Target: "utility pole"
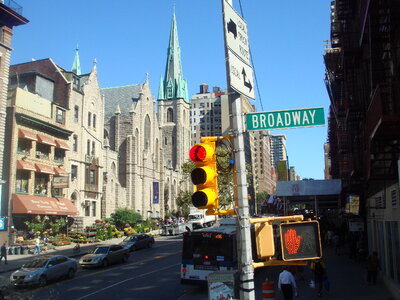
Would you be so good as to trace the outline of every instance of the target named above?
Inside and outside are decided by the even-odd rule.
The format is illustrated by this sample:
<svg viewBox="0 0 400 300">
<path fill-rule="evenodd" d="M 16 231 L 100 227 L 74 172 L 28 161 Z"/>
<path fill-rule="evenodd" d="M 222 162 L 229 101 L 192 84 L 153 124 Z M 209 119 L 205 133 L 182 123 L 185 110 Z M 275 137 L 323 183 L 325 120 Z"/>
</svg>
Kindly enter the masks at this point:
<svg viewBox="0 0 400 300">
<path fill-rule="evenodd" d="M 225 42 L 225 50 L 228 90 L 231 136 L 233 143 L 235 165 L 234 172 L 234 185 L 235 203 L 238 207 L 237 217 L 238 255 L 239 264 L 238 269 L 240 273 L 239 279 L 240 299 L 245 300 L 255 300 L 254 281 L 254 272 L 253 265 L 251 239 L 250 220 L 246 173 L 246 167 L 244 145 L 244 119 L 242 111 L 241 98 L 239 93 L 235 92 L 232 88 L 230 76 L 231 69 L 230 64 L 228 51 L 227 43 Z M 227 13 L 224 9 L 226 2 L 232 7 L 232 0 L 222 0 L 223 14 Z M 224 35 L 225 41 L 227 41 L 227 34 L 225 29 L 226 23 L 224 20 Z"/>
</svg>

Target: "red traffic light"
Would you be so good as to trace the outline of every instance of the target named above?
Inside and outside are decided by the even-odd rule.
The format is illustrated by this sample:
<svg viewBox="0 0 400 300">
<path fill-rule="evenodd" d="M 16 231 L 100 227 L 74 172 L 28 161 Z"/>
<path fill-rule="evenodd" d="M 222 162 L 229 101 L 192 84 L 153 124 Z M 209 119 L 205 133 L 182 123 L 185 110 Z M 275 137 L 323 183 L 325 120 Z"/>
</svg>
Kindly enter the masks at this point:
<svg viewBox="0 0 400 300">
<path fill-rule="evenodd" d="M 280 226 L 280 233 L 282 252 L 282 259 L 286 261 L 289 260 L 306 260 L 320 258 L 322 254 L 320 238 L 319 223 L 316 221 L 310 221 L 308 222 L 300 222 L 282 223 Z"/>
<path fill-rule="evenodd" d="M 200 144 L 196 144 L 190 149 L 189 154 L 190 159 L 194 162 L 205 162 L 211 159 L 215 151 L 213 147 L 206 143 L 198 143 Z"/>
</svg>

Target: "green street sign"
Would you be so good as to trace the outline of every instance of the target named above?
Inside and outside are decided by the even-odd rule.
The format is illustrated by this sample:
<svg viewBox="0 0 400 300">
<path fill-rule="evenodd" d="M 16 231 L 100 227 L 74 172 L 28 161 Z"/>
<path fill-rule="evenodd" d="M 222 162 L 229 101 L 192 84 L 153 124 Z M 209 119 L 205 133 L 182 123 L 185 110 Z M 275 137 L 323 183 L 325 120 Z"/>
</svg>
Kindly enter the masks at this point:
<svg viewBox="0 0 400 300">
<path fill-rule="evenodd" d="M 262 112 L 246 113 L 246 129 L 250 131 L 253 130 L 264 130 L 283 129 L 304 127 L 323 126 L 325 125 L 324 111 L 323 107 L 313 108 L 297 109 L 281 111 Z"/>
</svg>

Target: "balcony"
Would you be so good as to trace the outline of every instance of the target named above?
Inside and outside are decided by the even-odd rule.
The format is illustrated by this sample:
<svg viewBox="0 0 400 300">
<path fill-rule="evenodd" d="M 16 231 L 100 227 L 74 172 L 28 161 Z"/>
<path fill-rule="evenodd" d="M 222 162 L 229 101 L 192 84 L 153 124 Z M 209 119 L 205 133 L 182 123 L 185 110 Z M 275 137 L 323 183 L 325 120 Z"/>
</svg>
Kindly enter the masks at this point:
<svg viewBox="0 0 400 300">
<path fill-rule="evenodd" d="M 4 0 L 4 5 L 5 5 L 13 10 L 19 14 L 22 15 L 23 10 L 22 6 L 19 5 L 19 4 L 12 0 Z"/>
<path fill-rule="evenodd" d="M 85 163 L 94 165 L 98 166 L 99 164 L 99 158 L 96 156 L 89 155 L 85 155 Z"/>
</svg>

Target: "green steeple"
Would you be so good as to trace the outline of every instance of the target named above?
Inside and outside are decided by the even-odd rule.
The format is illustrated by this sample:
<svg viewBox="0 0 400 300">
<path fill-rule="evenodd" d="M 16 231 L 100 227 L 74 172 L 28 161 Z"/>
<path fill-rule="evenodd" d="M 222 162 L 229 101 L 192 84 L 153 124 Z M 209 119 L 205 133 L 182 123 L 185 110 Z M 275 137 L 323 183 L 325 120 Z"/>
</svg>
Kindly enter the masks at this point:
<svg viewBox="0 0 400 300">
<path fill-rule="evenodd" d="M 75 56 L 71 71 L 78 75 L 81 75 L 80 61 L 79 56 L 79 51 L 78 46 L 77 44 Z"/>
<path fill-rule="evenodd" d="M 169 44 L 167 54 L 167 61 L 164 79 L 161 78 L 160 83 L 158 96 L 159 100 L 173 99 L 182 98 L 186 101 L 189 101 L 187 86 L 187 82 L 183 77 L 182 70 L 179 44 L 177 27 L 176 22 L 175 13 L 174 11 L 172 20 L 170 33 Z"/>
</svg>

